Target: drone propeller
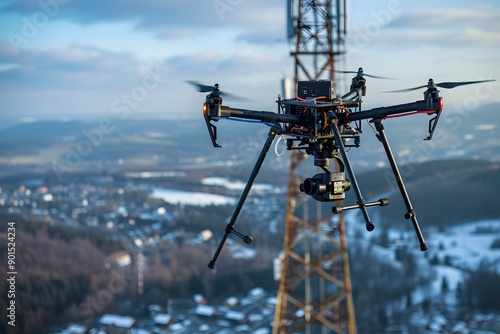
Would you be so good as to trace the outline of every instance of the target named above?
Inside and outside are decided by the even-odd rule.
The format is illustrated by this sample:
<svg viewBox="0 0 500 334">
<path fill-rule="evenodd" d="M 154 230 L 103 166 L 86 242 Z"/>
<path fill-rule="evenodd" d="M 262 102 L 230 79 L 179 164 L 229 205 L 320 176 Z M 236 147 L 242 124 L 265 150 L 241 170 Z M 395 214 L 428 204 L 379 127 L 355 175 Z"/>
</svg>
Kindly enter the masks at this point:
<svg viewBox="0 0 500 334">
<path fill-rule="evenodd" d="M 188 80 L 184 82 L 186 82 L 190 84 L 196 88 L 200 92 L 208 92 L 212 91 L 213 87 L 213 85 L 205 85 L 201 84 L 196 81 L 190 80 Z"/>
<path fill-rule="evenodd" d="M 400 90 L 388 91 L 388 93 L 395 92 L 405 92 L 419 89 L 424 88 L 432 89 L 437 87 L 447 89 L 451 89 L 456 87 L 461 86 L 472 84 L 488 82 L 497 81 L 494 79 L 484 80 L 474 81 L 452 82 L 450 82 L 434 83 L 433 79 L 429 79 L 428 85 L 424 85 Z"/>
<path fill-rule="evenodd" d="M 357 70 L 359 71 L 348 71 L 338 70 L 334 70 L 332 71 L 336 73 L 347 74 L 355 74 L 359 77 L 363 77 L 364 76 L 377 79 L 385 79 L 392 80 L 396 80 L 398 79 L 394 78 L 378 76 L 373 75 L 364 73 L 362 67 L 361 67 Z"/>
<path fill-rule="evenodd" d="M 208 85 L 200 84 L 199 82 L 191 80 L 188 80 L 184 82 L 186 82 L 190 84 L 196 88 L 198 92 L 202 92 L 203 93 L 208 92 L 212 92 L 214 88 L 214 85 Z M 238 100 L 243 101 L 248 99 L 229 93 L 225 91 L 219 91 L 219 93 L 222 97 L 234 100 Z"/>
</svg>

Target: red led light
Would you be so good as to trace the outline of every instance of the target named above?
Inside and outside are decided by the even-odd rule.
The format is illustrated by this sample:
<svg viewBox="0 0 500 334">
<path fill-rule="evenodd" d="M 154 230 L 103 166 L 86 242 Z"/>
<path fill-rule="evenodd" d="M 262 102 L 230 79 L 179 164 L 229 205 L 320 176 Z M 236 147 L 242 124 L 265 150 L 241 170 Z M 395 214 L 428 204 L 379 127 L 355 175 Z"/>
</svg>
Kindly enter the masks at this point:
<svg viewBox="0 0 500 334">
<path fill-rule="evenodd" d="M 444 101 L 443 97 L 440 97 L 439 100 L 439 109 L 442 110 L 444 106 Z"/>
<path fill-rule="evenodd" d="M 203 115 L 207 115 L 207 106 L 204 102 L 202 109 Z"/>
</svg>

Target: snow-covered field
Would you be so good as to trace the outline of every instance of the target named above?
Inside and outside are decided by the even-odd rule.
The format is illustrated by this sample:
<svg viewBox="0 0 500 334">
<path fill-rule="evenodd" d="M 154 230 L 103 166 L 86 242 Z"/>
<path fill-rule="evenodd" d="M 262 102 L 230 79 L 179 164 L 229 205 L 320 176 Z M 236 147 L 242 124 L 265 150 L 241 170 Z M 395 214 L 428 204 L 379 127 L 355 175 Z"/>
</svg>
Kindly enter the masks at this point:
<svg viewBox="0 0 500 334">
<path fill-rule="evenodd" d="M 232 205 L 236 203 L 237 198 L 204 192 L 194 192 L 181 190 L 161 188 L 153 188 L 151 196 L 155 198 L 161 199 L 170 204 L 199 206 L 216 205 Z M 239 181 L 230 181 L 229 179 L 220 177 L 208 177 L 201 180 L 202 185 L 219 186 L 237 192 L 242 191 L 246 185 L 246 183 Z M 252 188 L 250 194 L 275 193 L 283 192 L 284 190 L 271 184 L 263 183 L 255 183 Z"/>
<path fill-rule="evenodd" d="M 419 302 L 430 296 L 441 295 L 443 279 L 446 279 L 449 289 L 454 291 L 460 283 L 466 283 L 470 272 L 477 270 L 481 266 L 485 266 L 489 269 L 500 273 L 500 248 L 492 248 L 493 241 L 500 239 L 500 219 L 473 221 L 448 228 L 443 231 L 428 227 L 423 230 L 429 249 L 424 253 L 420 252 L 413 229 L 389 231 L 389 236 L 393 243 L 390 248 L 396 248 L 402 246 L 408 247 L 414 243 L 414 252 L 420 260 L 420 270 L 429 270 L 432 274 L 433 280 L 430 291 L 417 289 L 412 295 L 414 302 Z M 345 213 L 344 217 L 348 223 L 347 227 L 348 239 L 352 240 L 356 236 L 360 236 L 364 239 L 375 241 L 380 237 L 381 229 L 376 229 L 372 232 L 365 232 L 364 225 L 357 222 L 363 222 L 362 215 L 356 210 Z M 398 263 L 394 258 L 394 250 L 380 246 L 372 247 L 372 251 L 376 251 L 384 261 L 392 261 L 396 267 Z M 374 211 L 370 214 L 376 226 L 378 225 L 378 212 Z M 439 264 L 431 265 L 430 261 L 437 259 Z"/>
<path fill-rule="evenodd" d="M 500 248 L 492 249 L 491 246 L 494 241 L 500 237 L 500 218 L 493 220 L 487 220 L 472 222 L 451 228 L 443 232 L 434 232 L 427 237 L 430 249 L 431 255 L 436 254 L 442 262 L 447 257 L 450 259 L 453 266 L 467 270 L 476 270 L 482 262 L 496 267 L 496 271 L 500 273 Z M 489 230 L 491 233 L 475 233 L 479 230 Z"/>
<path fill-rule="evenodd" d="M 151 196 L 155 198 L 161 199 L 168 203 L 178 205 L 206 206 L 211 205 L 230 205 L 235 203 L 236 199 L 232 197 L 213 194 L 201 192 L 194 192 L 170 189 L 160 188 L 153 188 Z"/>
<path fill-rule="evenodd" d="M 201 180 L 201 183 L 205 185 L 221 186 L 228 189 L 233 190 L 242 190 L 246 187 L 246 182 L 238 181 L 231 181 L 227 178 L 223 177 L 206 177 Z M 271 184 L 261 183 L 255 182 L 252 187 L 252 192 L 273 192 L 277 187 Z"/>
<path fill-rule="evenodd" d="M 446 278 L 449 288 L 453 290 L 456 289 L 458 284 L 465 283 L 469 272 L 477 270 L 482 265 L 486 265 L 489 269 L 500 273 L 500 248 L 491 249 L 491 244 L 500 237 L 500 219 L 498 220 L 485 220 L 473 222 L 447 229 L 446 231 L 430 233 L 427 238 L 429 246 L 430 258 L 437 256 L 442 264 L 433 266 L 437 276 L 433 286 L 433 291 L 437 292 L 441 291 L 442 278 Z M 491 233 L 475 233 L 479 229 L 489 229 Z"/>
</svg>

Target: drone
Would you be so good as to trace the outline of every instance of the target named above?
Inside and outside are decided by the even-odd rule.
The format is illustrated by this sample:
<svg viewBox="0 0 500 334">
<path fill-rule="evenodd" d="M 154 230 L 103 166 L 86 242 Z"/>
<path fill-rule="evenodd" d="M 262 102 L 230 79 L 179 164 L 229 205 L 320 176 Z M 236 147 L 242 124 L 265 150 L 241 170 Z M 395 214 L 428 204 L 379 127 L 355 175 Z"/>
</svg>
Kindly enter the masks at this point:
<svg viewBox="0 0 500 334">
<path fill-rule="evenodd" d="M 375 227 L 368 214 L 367 207 L 376 206 L 387 206 L 390 202 L 385 198 L 369 202 L 364 200 L 347 153 L 351 147 L 360 147 L 363 120 L 367 120 L 375 125 L 376 135 L 382 144 L 406 208 L 405 219 L 410 219 L 419 242 L 421 251 L 426 251 L 428 247 L 422 234 L 418 220 L 394 157 L 385 132 L 383 121 L 389 118 L 419 114 L 425 114 L 431 117 L 428 122 L 428 136 L 423 140 L 431 140 L 436 129 L 444 104 L 438 88 L 448 89 L 466 85 L 487 82 L 492 80 L 435 83 L 433 79 L 429 79 L 426 85 L 400 90 L 395 92 L 416 90 L 424 88 L 423 99 L 413 102 L 362 110 L 362 96 L 366 95 L 366 77 L 385 78 L 366 74 L 359 68 L 357 72 L 347 70 L 342 73 L 356 73 L 352 78 L 349 92 L 341 96 L 337 95 L 336 82 L 332 80 L 319 80 L 297 81 L 297 97 L 283 100 L 278 94 L 277 105 L 277 112 L 261 111 L 229 107 L 222 104 L 223 98 L 231 95 L 221 91 L 219 83 L 213 86 L 203 85 L 193 81 L 188 82 L 197 87 L 200 92 L 209 92 L 203 105 L 203 115 L 212 144 L 216 148 L 222 147 L 217 143 L 217 128 L 214 123 L 223 119 L 245 119 L 263 123 L 270 127 L 268 135 L 221 240 L 208 267 L 214 269 L 220 253 L 229 235 L 234 234 L 248 244 L 253 242 L 252 237 L 237 231 L 234 226 L 272 143 L 277 135 L 286 138 L 286 149 L 298 151 L 314 157 L 314 165 L 324 171 L 306 179 L 300 185 L 300 191 L 318 201 L 325 202 L 337 202 L 344 199 L 346 191 L 353 189 L 357 199 L 356 203 L 346 206 L 336 205 L 332 207 L 332 214 L 340 214 L 345 210 L 360 209 L 364 218 L 367 231 L 372 231 Z M 336 172 L 328 168 L 332 159 L 339 164 Z"/>
</svg>

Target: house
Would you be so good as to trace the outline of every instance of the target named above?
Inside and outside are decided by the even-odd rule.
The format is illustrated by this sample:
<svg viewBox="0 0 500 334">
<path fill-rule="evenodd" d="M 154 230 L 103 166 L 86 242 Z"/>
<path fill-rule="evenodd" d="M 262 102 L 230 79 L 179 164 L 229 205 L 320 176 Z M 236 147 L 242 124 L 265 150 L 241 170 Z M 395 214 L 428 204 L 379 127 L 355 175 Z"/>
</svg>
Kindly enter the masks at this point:
<svg viewBox="0 0 500 334">
<path fill-rule="evenodd" d="M 161 307 L 159 305 L 153 304 L 147 307 L 150 317 L 154 317 L 157 314 L 161 312 Z"/>
<path fill-rule="evenodd" d="M 122 252 L 117 252 L 111 255 L 112 260 L 114 260 L 119 266 L 120 267 L 125 267 L 131 265 L 132 261 L 131 257 L 128 253 L 121 251 Z"/>
<path fill-rule="evenodd" d="M 243 312 L 235 311 L 232 310 L 230 311 L 225 312 L 224 317 L 225 315 L 225 319 L 239 323 L 243 322 L 245 319 L 245 315 Z"/>
<path fill-rule="evenodd" d="M 215 315 L 216 311 L 215 307 L 207 305 L 198 305 L 195 309 L 195 314 L 201 316 L 210 317 Z"/>
<path fill-rule="evenodd" d="M 70 324 L 67 328 L 55 334 L 85 334 L 87 330 L 87 329 L 84 325 L 76 324 Z"/>
<path fill-rule="evenodd" d="M 207 304 L 207 300 L 205 298 L 202 294 L 195 294 L 193 297 L 193 299 L 197 305 L 203 304 Z"/>
<path fill-rule="evenodd" d="M 169 299 L 167 303 L 167 308 L 168 314 L 175 315 L 193 314 L 193 305 L 194 304 L 192 299 Z"/>
<path fill-rule="evenodd" d="M 230 307 L 228 308 L 233 308 L 237 306 L 239 303 L 239 299 L 236 297 L 232 296 L 227 298 L 226 298 L 224 302 L 224 305 Z"/>
<path fill-rule="evenodd" d="M 500 333 L 500 316 L 498 315 L 493 315 L 484 321 L 478 328 L 482 331 L 494 333 Z"/>
<path fill-rule="evenodd" d="M 261 288 L 259 287 L 257 287 L 252 289 L 248 292 L 248 296 L 255 299 L 258 299 L 264 296 L 265 295 L 265 291 Z"/>
<path fill-rule="evenodd" d="M 130 317 L 111 314 L 105 314 L 99 319 L 99 323 L 104 329 L 108 334 L 127 334 L 132 328 L 135 325 L 136 321 L 134 318 Z"/>
<path fill-rule="evenodd" d="M 162 313 L 157 313 L 153 318 L 153 320 L 157 326 L 163 328 L 167 328 L 170 324 L 172 321 L 172 316 L 168 314 Z"/>
<path fill-rule="evenodd" d="M 144 329 L 136 328 L 132 328 L 129 332 L 128 334 L 152 334 L 152 332 L 148 330 Z"/>
</svg>

